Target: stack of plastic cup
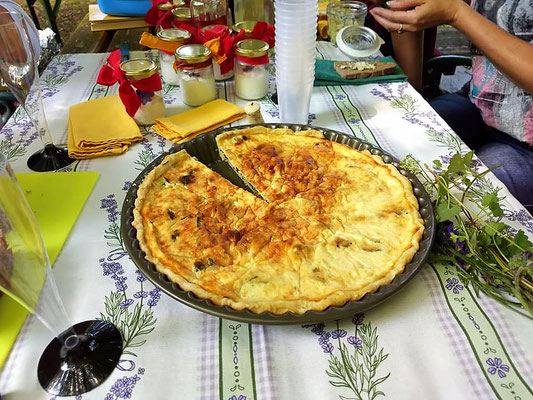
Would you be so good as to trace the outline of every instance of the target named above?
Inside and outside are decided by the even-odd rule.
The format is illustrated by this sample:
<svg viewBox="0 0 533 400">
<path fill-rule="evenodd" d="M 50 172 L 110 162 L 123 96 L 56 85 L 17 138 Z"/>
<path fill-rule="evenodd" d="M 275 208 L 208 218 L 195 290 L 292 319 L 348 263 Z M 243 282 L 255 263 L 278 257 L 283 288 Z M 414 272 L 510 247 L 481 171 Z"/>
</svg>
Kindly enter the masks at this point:
<svg viewBox="0 0 533 400">
<path fill-rule="evenodd" d="M 290 123 L 307 124 L 308 120 L 310 101 L 314 78 L 317 25 L 317 0 L 278 0 L 274 1 L 275 11 L 275 59 L 278 102 L 281 122 Z"/>
</svg>

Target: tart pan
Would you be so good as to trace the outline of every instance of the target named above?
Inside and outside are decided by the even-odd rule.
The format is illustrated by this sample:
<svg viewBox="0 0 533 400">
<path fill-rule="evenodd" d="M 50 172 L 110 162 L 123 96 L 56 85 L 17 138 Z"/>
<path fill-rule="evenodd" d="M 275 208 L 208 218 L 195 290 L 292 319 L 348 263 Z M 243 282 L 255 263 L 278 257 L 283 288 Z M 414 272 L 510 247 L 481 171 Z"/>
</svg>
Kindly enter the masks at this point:
<svg viewBox="0 0 533 400">
<path fill-rule="evenodd" d="M 176 284 L 170 281 L 166 275 L 157 271 L 154 265 L 146 260 L 136 237 L 137 231 L 132 225 L 134 207 L 138 188 L 145 176 L 169 154 L 185 149 L 188 153 L 236 185 L 250 191 L 251 189 L 219 155 L 215 137 L 226 131 L 249 128 L 256 125 L 246 125 L 235 127 L 226 127 L 200 135 L 186 142 L 177 145 L 155 159 L 141 172 L 132 184 L 124 200 L 121 216 L 121 232 L 126 249 L 139 270 L 160 290 L 176 300 L 197 310 L 219 317 L 246 323 L 276 325 L 304 324 L 322 322 L 349 317 L 374 307 L 388 299 L 406 285 L 425 264 L 434 240 L 435 232 L 435 220 L 430 198 L 420 181 L 410 172 L 400 167 L 399 161 L 379 148 L 341 132 L 307 125 L 285 124 L 261 124 L 269 128 L 287 128 L 297 131 L 313 129 L 322 132 L 327 139 L 344 144 L 358 150 L 369 150 L 372 154 L 381 156 L 385 163 L 392 164 L 412 182 L 414 194 L 419 204 L 419 211 L 424 221 L 425 229 L 418 251 L 402 273 L 396 276 L 391 283 L 382 286 L 375 292 L 367 294 L 358 300 L 349 301 L 342 306 L 331 306 L 322 311 L 308 311 L 302 314 L 287 313 L 278 315 L 267 312 L 259 314 L 246 310 L 235 310 L 227 306 L 219 306 L 209 300 L 197 298 L 192 292 L 183 290 Z"/>
</svg>

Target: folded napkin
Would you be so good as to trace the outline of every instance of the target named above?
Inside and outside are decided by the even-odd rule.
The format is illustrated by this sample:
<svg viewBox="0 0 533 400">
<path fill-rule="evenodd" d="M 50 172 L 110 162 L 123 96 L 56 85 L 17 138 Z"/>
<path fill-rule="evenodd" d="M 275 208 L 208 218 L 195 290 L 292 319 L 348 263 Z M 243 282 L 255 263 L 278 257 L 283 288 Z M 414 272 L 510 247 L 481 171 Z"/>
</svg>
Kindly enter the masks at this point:
<svg viewBox="0 0 533 400">
<path fill-rule="evenodd" d="M 399 82 L 406 81 L 407 77 L 397 64 L 395 73 L 391 75 L 380 76 L 368 78 L 356 79 L 344 79 L 337 73 L 334 67 L 334 61 L 330 60 L 320 60 L 318 58 L 315 62 L 315 77 L 314 86 L 354 85 L 361 85 L 382 82 Z M 396 62 L 391 56 L 376 59 L 384 62 Z"/>
<path fill-rule="evenodd" d="M 85 159 L 124 153 L 131 143 L 142 140 L 142 136 L 139 128 L 135 122 L 127 113 L 123 104 L 118 95 L 112 95 L 78 104 L 70 107 L 69 114 L 68 152 L 70 157 L 78 159 Z"/>
<path fill-rule="evenodd" d="M 243 118 L 246 116 L 245 110 L 234 104 L 228 102 L 222 99 L 217 99 L 203 105 L 188 111 L 170 117 L 158 118 L 152 128 L 153 131 L 174 142 L 179 143 L 202 133 L 210 131 L 222 126 Z"/>
</svg>

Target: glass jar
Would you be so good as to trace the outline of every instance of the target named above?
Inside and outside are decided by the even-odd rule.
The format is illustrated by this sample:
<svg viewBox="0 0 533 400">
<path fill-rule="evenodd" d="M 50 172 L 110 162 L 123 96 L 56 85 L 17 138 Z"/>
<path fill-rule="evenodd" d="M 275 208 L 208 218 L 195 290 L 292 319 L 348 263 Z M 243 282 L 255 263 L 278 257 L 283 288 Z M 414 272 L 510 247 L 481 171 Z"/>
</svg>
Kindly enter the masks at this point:
<svg viewBox="0 0 533 400">
<path fill-rule="evenodd" d="M 367 14 L 367 5 L 358 1 L 342 1 L 338 2 L 329 3 L 327 7 L 328 35 L 329 39 L 332 44 L 336 45 L 336 38 L 339 31 L 343 28 L 349 26 L 364 26 L 364 22 Z"/>
<path fill-rule="evenodd" d="M 245 39 L 237 43 L 235 47 L 235 53 L 236 57 L 235 64 L 235 92 L 238 97 L 248 100 L 254 100 L 263 98 L 267 94 L 268 88 L 268 73 L 266 66 L 268 63 L 268 53 L 269 47 L 267 43 L 261 40 L 253 39 Z"/>
<path fill-rule="evenodd" d="M 190 23 L 191 19 L 191 15 L 190 10 L 188 7 L 176 7 L 171 10 L 172 13 L 176 22 L 186 22 Z"/>
<path fill-rule="evenodd" d="M 177 62 L 178 74 L 183 102 L 190 106 L 199 106 L 215 99 L 216 97 L 216 89 L 210 50 L 206 46 L 198 44 L 191 44 L 182 46 L 176 50 L 175 57 Z"/>
<path fill-rule="evenodd" d="M 164 117 L 165 113 L 165 106 L 161 90 L 155 91 L 144 91 L 134 88 L 135 92 L 142 103 L 133 118 L 140 125 L 150 125 L 154 123 L 156 118 Z M 126 79 L 131 82 L 148 78 L 158 73 L 158 69 L 156 63 L 150 59 L 142 58 L 125 60 L 120 64 L 120 68 L 125 74 Z"/>
<path fill-rule="evenodd" d="M 164 82 L 168 84 L 177 86 L 179 85 L 179 81 L 177 73 L 174 68 L 175 57 L 174 54 L 159 49 L 159 55 L 161 76 Z M 169 42 L 180 44 L 185 44 L 190 39 L 191 35 L 188 31 L 177 28 L 161 29 L 157 34 L 160 39 Z"/>
<path fill-rule="evenodd" d="M 228 13 L 228 0 L 191 0 L 189 6 L 191 14 L 191 25 L 198 28 L 209 25 L 228 25 L 227 21 Z"/>
<path fill-rule="evenodd" d="M 249 20 L 245 21 L 242 21 L 237 23 L 232 26 L 232 30 L 233 34 L 238 34 L 242 28 L 245 30 L 245 37 L 247 38 L 251 38 L 251 34 L 254 28 L 257 21 Z"/>
<path fill-rule="evenodd" d="M 238 23 L 242 21 L 254 20 L 257 21 L 266 21 L 265 14 L 265 0 L 234 0 L 234 14 L 235 22 Z"/>
<path fill-rule="evenodd" d="M 224 74 L 221 73 L 220 65 L 213 59 L 212 64 L 213 62 L 214 77 L 216 81 L 221 81 L 226 80 L 233 77 L 234 75 L 234 69 L 232 65 L 231 69 Z M 228 34 L 230 32 L 230 28 L 224 25 L 210 25 L 203 27 L 201 30 L 202 34 L 204 34 L 206 30 L 209 30 L 216 27 L 223 27 Z"/>
</svg>

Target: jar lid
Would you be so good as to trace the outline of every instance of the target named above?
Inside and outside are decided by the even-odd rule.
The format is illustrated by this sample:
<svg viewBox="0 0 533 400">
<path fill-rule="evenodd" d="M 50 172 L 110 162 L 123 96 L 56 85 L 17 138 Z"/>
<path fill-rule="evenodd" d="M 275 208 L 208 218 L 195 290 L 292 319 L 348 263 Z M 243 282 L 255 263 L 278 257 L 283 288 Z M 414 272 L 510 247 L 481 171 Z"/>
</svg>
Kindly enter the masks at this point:
<svg viewBox="0 0 533 400">
<path fill-rule="evenodd" d="M 384 42 L 382 38 L 377 35 L 372 29 L 362 26 L 348 26 L 341 29 L 336 36 L 336 42 L 338 47 L 343 53 L 352 58 L 364 58 L 376 53 Z"/>
<path fill-rule="evenodd" d="M 261 40 L 255 39 L 245 39 L 238 42 L 235 46 L 235 53 L 242 56 L 249 57 L 259 57 L 263 56 L 267 54 L 269 49 L 269 45 L 265 42 Z"/>
<path fill-rule="evenodd" d="M 168 11 L 175 7 L 172 3 L 168 2 L 166 3 L 161 3 L 157 5 L 157 8 L 162 11 Z"/>
<path fill-rule="evenodd" d="M 191 34 L 187 31 L 183 29 L 175 28 L 170 28 L 166 29 L 162 29 L 156 34 L 160 39 L 173 42 L 183 42 L 187 40 L 191 37 Z"/>
<path fill-rule="evenodd" d="M 189 63 L 200 63 L 209 60 L 211 55 L 211 51 L 205 46 L 200 44 L 191 44 L 189 45 L 185 45 L 178 48 L 175 53 L 175 57 L 177 61 Z"/>
<path fill-rule="evenodd" d="M 171 10 L 171 13 L 174 15 L 175 19 L 183 21 L 187 21 L 191 19 L 191 15 L 190 10 L 188 7 L 176 7 Z"/>
<path fill-rule="evenodd" d="M 177 7 L 180 7 L 185 6 L 185 1 L 183 0 L 171 0 L 170 3 Z"/>
<path fill-rule="evenodd" d="M 238 23 L 237 23 L 232 26 L 232 30 L 234 33 L 238 33 L 241 29 L 244 29 L 246 34 L 251 34 L 255 26 L 257 21 L 242 21 Z"/>
<path fill-rule="evenodd" d="M 125 74 L 126 78 L 131 79 L 138 80 L 147 78 L 157 73 L 157 67 L 156 63 L 152 60 L 145 58 L 138 58 L 124 61 L 120 64 L 120 68 Z"/>
</svg>

